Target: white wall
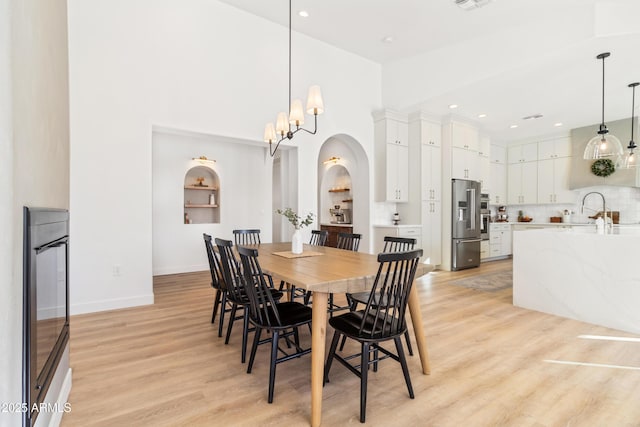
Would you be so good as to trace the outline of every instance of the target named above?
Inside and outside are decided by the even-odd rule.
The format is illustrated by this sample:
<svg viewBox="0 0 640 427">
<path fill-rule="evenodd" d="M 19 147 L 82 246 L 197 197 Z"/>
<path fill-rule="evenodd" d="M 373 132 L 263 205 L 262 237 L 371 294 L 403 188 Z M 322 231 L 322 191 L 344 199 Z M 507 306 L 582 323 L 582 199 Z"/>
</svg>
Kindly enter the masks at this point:
<svg viewBox="0 0 640 427">
<path fill-rule="evenodd" d="M 232 230 L 238 228 L 261 228 L 261 241 L 271 242 L 271 161 L 265 157 L 264 148 L 232 141 L 227 138 L 183 133 L 171 133 L 156 130 L 153 134 L 153 160 L 152 164 L 153 198 L 153 275 L 205 270 L 209 268 L 202 237 L 203 232 L 224 239 L 233 240 Z M 216 160 L 215 165 L 207 165 L 219 176 L 219 194 L 220 224 L 183 224 L 184 179 L 188 170 L 201 164 L 191 159 L 202 155 Z"/>
<path fill-rule="evenodd" d="M 287 29 L 214 0 L 187 0 L 179 2 L 168 0 L 69 0 L 69 33 L 71 97 L 71 209 L 74 214 L 70 229 L 75 241 L 71 247 L 72 313 L 76 313 L 152 303 L 152 126 L 158 126 L 257 141 L 261 140 L 265 123 L 274 120 L 277 112 L 287 107 Z M 307 37 L 293 33 L 293 94 L 304 97 L 309 84 L 318 84 L 322 87 L 326 112 L 319 117 L 318 135 L 297 134 L 292 143 L 298 146 L 298 210 L 316 212 L 317 177 L 315 165 L 321 142 L 338 133 L 345 133 L 360 141 L 368 152 L 372 152 L 373 134 L 371 111 L 380 108 L 380 67 L 376 64 Z M 112 276 L 113 265 L 120 265 L 121 276 Z"/>
<path fill-rule="evenodd" d="M 0 246 L 0 347 L 0 403 L 21 402 L 22 302 L 22 206 L 69 208 L 69 119 L 66 0 L 56 0 L 44 2 L 36 0 L 1 0 L 0 5 L 0 232 L 2 236 Z M 0 415 L 0 427 L 21 425 L 20 413 L 2 413 Z M 50 389 L 47 398 L 52 394 L 60 391 Z"/>
</svg>

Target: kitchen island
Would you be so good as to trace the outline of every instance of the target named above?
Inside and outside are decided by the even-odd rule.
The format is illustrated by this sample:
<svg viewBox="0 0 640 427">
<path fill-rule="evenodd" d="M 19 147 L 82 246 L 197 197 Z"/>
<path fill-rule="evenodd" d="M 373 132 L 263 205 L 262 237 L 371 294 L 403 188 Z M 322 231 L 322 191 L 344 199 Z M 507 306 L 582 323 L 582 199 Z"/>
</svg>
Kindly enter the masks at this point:
<svg viewBox="0 0 640 427">
<path fill-rule="evenodd" d="M 640 275 L 638 251 L 640 244 L 640 229 L 615 227 L 612 234 L 601 235 L 595 233 L 595 227 L 582 227 L 570 229 L 547 229 L 516 231 L 513 235 L 513 305 L 633 333 L 640 334 Z"/>
</svg>

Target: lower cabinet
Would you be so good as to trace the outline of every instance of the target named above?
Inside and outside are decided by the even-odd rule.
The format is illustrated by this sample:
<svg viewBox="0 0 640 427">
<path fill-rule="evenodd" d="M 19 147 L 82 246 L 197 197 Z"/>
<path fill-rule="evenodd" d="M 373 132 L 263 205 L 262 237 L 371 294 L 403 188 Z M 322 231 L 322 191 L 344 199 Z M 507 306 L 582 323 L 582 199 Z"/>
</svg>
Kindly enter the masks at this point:
<svg viewBox="0 0 640 427">
<path fill-rule="evenodd" d="M 321 225 L 321 231 L 327 231 L 328 235 L 327 239 L 326 246 L 333 247 L 337 247 L 338 233 L 353 233 L 353 226 L 345 226 Z"/>
<path fill-rule="evenodd" d="M 419 249 L 422 248 L 422 228 L 418 225 L 408 225 L 404 226 L 373 226 L 374 231 L 373 236 L 374 253 L 379 253 L 383 251 L 384 245 L 384 236 L 410 238 L 415 238 L 416 242 L 415 249 Z"/>
<path fill-rule="evenodd" d="M 422 244 L 423 254 L 425 262 L 434 265 L 438 265 L 442 264 L 442 210 L 440 201 L 422 201 Z"/>
<path fill-rule="evenodd" d="M 510 256 L 512 253 L 512 236 L 511 225 L 507 223 L 490 223 L 490 229 L 489 252 L 487 258 L 500 258 Z"/>
</svg>

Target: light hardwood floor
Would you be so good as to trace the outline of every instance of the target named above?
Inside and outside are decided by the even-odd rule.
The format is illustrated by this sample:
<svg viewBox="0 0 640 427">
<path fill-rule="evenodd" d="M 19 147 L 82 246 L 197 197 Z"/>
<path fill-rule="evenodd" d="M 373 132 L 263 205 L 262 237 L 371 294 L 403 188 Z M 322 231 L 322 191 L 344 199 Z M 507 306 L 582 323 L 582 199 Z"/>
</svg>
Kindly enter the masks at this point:
<svg viewBox="0 0 640 427">
<path fill-rule="evenodd" d="M 638 337 L 630 334 L 511 306 L 511 289 L 493 293 L 477 291 L 448 284 L 452 279 L 511 269 L 511 260 L 483 264 L 480 268 L 456 272 L 433 272 L 417 281 L 431 360 L 431 375 L 422 375 L 417 355 L 408 360 L 416 398 L 409 400 L 399 365 L 391 360 L 382 361 L 379 372 L 369 374 L 367 426 L 640 426 L 640 342 L 583 339 L 581 335 Z M 72 411 L 63 416 L 62 426 L 306 426 L 310 417 L 310 360 L 308 356 L 278 365 L 274 404 L 267 404 L 268 348 L 261 346 L 252 374 L 246 374 L 246 366 L 240 363 L 240 322 L 236 323 L 230 344 L 217 337 L 217 323 L 210 323 L 213 294 L 206 272 L 155 277 L 154 284 L 156 303 L 150 306 L 77 316 L 71 318 Z M 359 379 L 338 364 L 332 369 L 331 382 L 324 387 L 322 424 L 326 426 L 359 425 Z M 311 341 L 306 330 L 302 334 L 303 344 Z"/>
</svg>

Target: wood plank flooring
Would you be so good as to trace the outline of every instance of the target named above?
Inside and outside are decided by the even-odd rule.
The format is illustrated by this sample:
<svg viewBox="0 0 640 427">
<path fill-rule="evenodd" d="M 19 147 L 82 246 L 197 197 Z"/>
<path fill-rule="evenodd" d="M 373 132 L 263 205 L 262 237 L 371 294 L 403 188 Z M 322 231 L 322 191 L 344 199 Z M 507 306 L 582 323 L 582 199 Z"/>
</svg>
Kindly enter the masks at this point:
<svg viewBox="0 0 640 427">
<path fill-rule="evenodd" d="M 421 375 L 418 355 L 408 359 L 416 398 L 409 400 L 399 365 L 391 360 L 382 361 L 378 373 L 370 372 L 367 418 L 368 426 L 640 426 L 640 342 L 583 339 L 581 335 L 637 337 L 630 334 L 511 306 L 511 289 L 490 293 L 451 285 L 447 282 L 472 275 L 511 269 L 511 260 L 483 264 L 480 268 L 456 272 L 434 272 L 417 281 L 432 367 L 432 375 Z M 156 277 L 154 281 L 155 305 L 71 317 L 71 362 L 74 382 L 70 397 L 71 412 L 63 415 L 62 426 L 307 426 L 310 412 L 310 360 L 308 356 L 278 365 L 274 404 L 267 404 L 268 348 L 261 346 L 252 374 L 246 374 L 246 366 L 240 363 L 241 323 L 236 322 L 229 346 L 217 334 L 217 323 L 210 323 L 213 294 L 206 272 Z M 359 425 L 359 379 L 338 364 L 332 369 L 331 382 L 324 387 L 322 421 L 325 426 Z M 303 344 L 311 342 L 308 331 L 301 333 Z"/>
</svg>

